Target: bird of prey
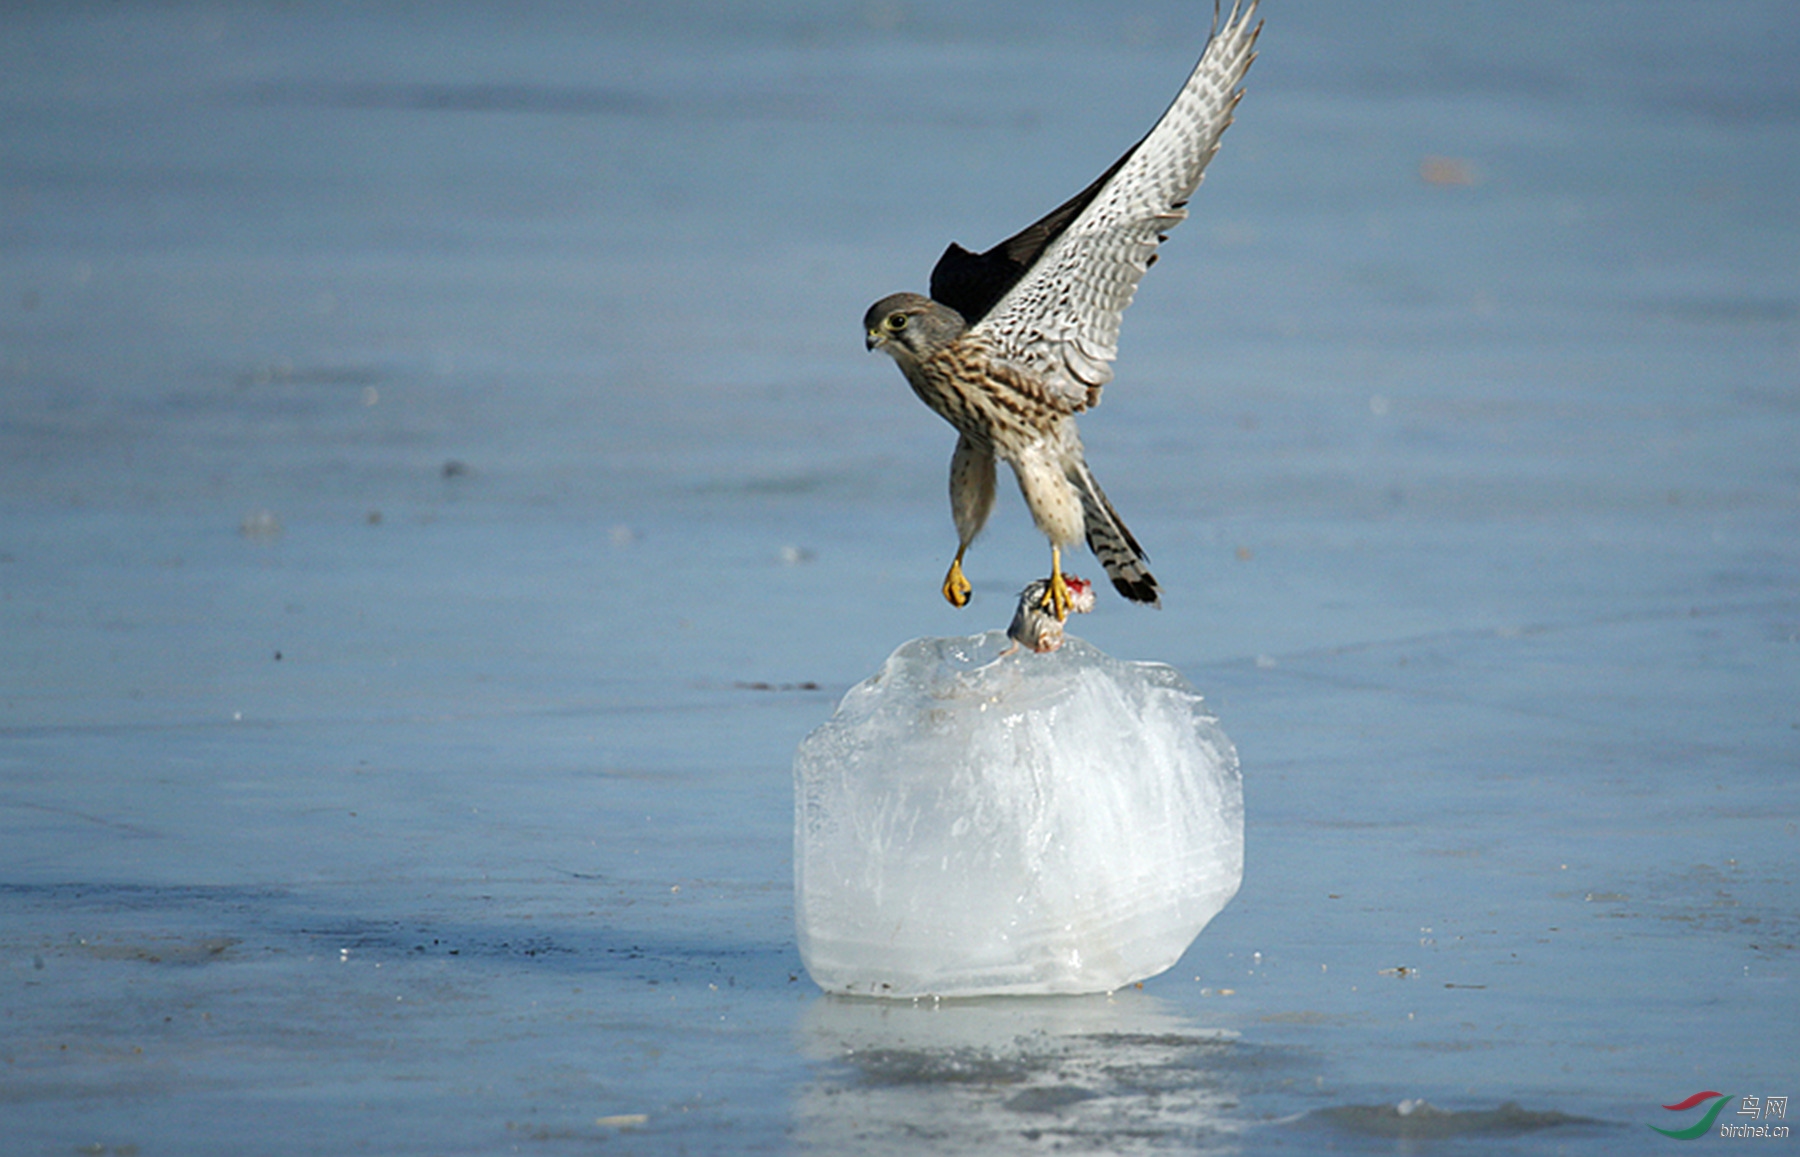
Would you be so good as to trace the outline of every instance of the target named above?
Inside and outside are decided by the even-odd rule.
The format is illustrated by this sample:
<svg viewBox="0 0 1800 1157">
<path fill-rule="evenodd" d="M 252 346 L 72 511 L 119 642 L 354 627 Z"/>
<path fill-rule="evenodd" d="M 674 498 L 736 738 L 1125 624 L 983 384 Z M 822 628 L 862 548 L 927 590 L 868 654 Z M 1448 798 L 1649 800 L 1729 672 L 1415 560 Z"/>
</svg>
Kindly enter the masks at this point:
<svg viewBox="0 0 1800 1157">
<path fill-rule="evenodd" d="M 1111 376 L 1121 318 L 1166 232 L 1187 217 L 1186 206 L 1233 115 L 1261 24 L 1253 22 L 1256 4 L 1236 0 L 1177 97 L 1149 133 L 1083 191 L 1016 235 L 979 255 L 951 243 L 932 271 L 929 296 L 900 292 L 877 301 L 864 315 L 866 346 L 892 355 L 917 396 L 959 431 L 950 469 L 950 499 L 960 543 L 941 590 L 953 606 L 967 605 L 970 587 L 961 566 L 967 548 L 986 522 L 994 502 L 997 458 L 1011 466 L 1035 523 L 1051 542 L 1052 565 L 1042 604 L 1061 621 L 1071 600 L 1061 569 L 1061 549 L 1085 539 L 1120 593 L 1133 602 L 1160 604 L 1160 589 L 1135 538 L 1128 531 L 1087 467 L 1074 415 L 1094 406 Z"/>
</svg>

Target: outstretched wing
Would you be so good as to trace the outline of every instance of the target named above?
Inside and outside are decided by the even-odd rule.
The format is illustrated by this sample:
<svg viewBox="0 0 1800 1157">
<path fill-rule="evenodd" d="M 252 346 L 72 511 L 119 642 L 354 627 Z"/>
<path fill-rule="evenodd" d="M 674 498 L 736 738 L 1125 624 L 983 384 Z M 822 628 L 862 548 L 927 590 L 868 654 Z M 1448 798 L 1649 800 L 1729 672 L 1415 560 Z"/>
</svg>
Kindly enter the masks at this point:
<svg viewBox="0 0 1800 1157">
<path fill-rule="evenodd" d="M 1257 3 L 1234 7 L 1175 100 L 1150 133 L 1089 189 L 1019 235 L 986 254 L 974 255 L 953 246 L 933 273 L 933 296 L 963 313 L 996 357 L 1029 368 L 1058 400 L 1077 410 L 1097 403 L 1100 389 L 1111 378 L 1121 318 L 1166 232 L 1188 216 L 1185 208 L 1233 115 L 1261 25 L 1252 23 Z M 963 272 L 952 271 L 953 290 L 975 305 L 1020 255 L 1031 263 L 975 314 L 938 295 L 938 281 L 947 261 L 962 265 Z"/>
<path fill-rule="evenodd" d="M 932 270 L 929 297 L 956 310 L 970 326 L 980 322 L 1021 279 L 1049 245 L 1068 228 L 1069 224 L 1088 206 L 1137 149 L 1136 144 L 1087 188 L 1024 230 L 979 255 L 955 243 L 949 245 Z"/>
</svg>

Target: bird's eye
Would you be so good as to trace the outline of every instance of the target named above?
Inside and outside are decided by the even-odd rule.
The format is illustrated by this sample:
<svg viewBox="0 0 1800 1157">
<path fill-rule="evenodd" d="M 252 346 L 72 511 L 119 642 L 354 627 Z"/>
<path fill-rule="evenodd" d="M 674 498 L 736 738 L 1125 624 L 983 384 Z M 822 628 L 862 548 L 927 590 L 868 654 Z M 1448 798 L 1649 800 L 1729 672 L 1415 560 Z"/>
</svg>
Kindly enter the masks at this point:
<svg viewBox="0 0 1800 1157">
<path fill-rule="evenodd" d="M 908 319 L 906 315 L 902 313 L 889 314 L 885 321 L 886 328 L 891 331 L 898 331 L 902 330 L 906 327 Z"/>
</svg>

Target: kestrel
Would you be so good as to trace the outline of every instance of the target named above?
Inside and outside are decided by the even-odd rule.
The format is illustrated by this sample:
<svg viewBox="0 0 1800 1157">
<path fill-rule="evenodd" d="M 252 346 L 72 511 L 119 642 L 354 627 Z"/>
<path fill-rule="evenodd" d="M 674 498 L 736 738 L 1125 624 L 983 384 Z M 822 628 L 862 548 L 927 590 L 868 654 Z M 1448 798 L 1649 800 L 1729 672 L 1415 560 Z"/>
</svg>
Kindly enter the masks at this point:
<svg viewBox="0 0 1800 1157">
<path fill-rule="evenodd" d="M 1159 605 L 1161 592 L 1140 546 L 1120 519 L 1086 465 L 1074 415 L 1094 406 L 1110 378 L 1121 318 L 1167 231 L 1188 216 L 1185 208 L 1233 115 L 1260 28 L 1252 3 L 1235 4 L 1176 98 L 1150 132 L 1087 188 L 1031 226 L 982 254 L 951 244 L 931 272 L 930 297 L 901 292 L 876 302 L 865 315 L 866 346 L 892 355 L 918 397 L 959 431 L 950 469 L 950 499 L 960 544 L 941 589 L 953 606 L 967 605 L 970 587 L 960 564 L 993 509 L 997 458 L 1012 466 L 1031 516 L 1052 545 L 1052 566 L 1043 601 L 1060 622 L 1067 615 L 1071 597 L 1061 572 L 1061 550 L 1084 538 L 1123 597 Z"/>
</svg>

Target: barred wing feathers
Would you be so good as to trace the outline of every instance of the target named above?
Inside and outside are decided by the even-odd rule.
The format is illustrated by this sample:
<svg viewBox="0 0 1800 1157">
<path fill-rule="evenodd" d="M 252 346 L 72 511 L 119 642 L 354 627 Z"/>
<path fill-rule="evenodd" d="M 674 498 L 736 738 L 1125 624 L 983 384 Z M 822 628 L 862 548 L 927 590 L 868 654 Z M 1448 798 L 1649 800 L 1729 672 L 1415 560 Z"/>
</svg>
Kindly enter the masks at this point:
<svg viewBox="0 0 1800 1157">
<path fill-rule="evenodd" d="M 1186 202 L 1197 187 L 1242 94 L 1241 82 L 1255 55 L 1253 48 L 1261 24 L 1252 24 L 1257 3 L 1235 5 L 1175 100 L 1148 135 L 1102 178 L 1103 186 L 1083 193 L 1086 203 L 972 330 L 997 357 L 1032 370 L 1056 400 L 1076 411 L 1098 403 L 1100 388 L 1111 379 L 1121 318 L 1167 231 L 1186 218 Z"/>
</svg>

